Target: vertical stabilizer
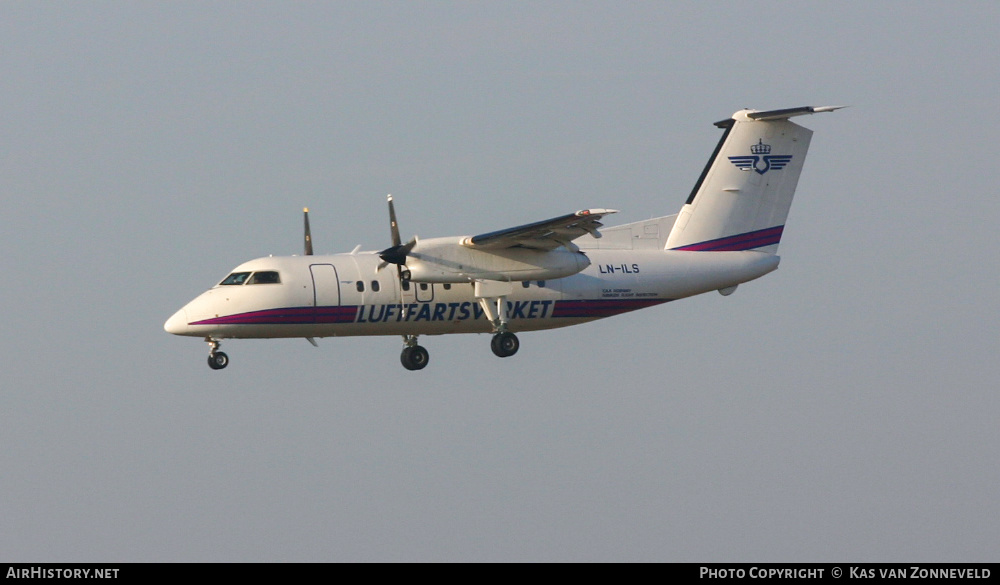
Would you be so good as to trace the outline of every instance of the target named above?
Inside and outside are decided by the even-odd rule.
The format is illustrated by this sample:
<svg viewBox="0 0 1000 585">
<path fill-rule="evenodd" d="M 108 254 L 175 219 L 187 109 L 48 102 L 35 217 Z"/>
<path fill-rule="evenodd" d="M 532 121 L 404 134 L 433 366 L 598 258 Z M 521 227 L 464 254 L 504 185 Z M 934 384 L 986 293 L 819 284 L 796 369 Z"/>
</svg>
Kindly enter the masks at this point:
<svg viewBox="0 0 1000 585">
<path fill-rule="evenodd" d="M 686 203 L 682 209 L 667 240 L 666 249 L 704 251 L 755 250 L 776 253 L 813 131 L 788 121 L 794 116 L 838 109 L 833 107 L 808 107 L 766 111 L 744 110 L 737 112 L 730 119 L 717 123 L 725 132 Z"/>
</svg>

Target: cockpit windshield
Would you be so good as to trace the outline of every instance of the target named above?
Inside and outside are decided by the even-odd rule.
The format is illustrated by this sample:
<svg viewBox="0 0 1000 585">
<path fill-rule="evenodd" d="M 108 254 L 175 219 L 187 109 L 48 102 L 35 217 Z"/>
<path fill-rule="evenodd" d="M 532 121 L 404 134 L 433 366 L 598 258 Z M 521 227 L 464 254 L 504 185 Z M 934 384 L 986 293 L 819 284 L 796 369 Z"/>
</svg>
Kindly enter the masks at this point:
<svg viewBox="0 0 1000 585">
<path fill-rule="evenodd" d="M 280 279 L 278 271 L 259 271 L 254 273 L 248 272 L 235 272 L 226 277 L 219 285 L 270 284 L 280 284 Z"/>
<path fill-rule="evenodd" d="M 249 272 L 237 272 L 231 274 L 224 279 L 219 285 L 243 285 L 251 273 Z"/>
<path fill-rule="evenodd" d="M 259 272 L 255 272 L 251 278 L 248 284 L 276 284 L 280 283 L 278 272 L 274 271 L 263 271 Z"/>
</svg>

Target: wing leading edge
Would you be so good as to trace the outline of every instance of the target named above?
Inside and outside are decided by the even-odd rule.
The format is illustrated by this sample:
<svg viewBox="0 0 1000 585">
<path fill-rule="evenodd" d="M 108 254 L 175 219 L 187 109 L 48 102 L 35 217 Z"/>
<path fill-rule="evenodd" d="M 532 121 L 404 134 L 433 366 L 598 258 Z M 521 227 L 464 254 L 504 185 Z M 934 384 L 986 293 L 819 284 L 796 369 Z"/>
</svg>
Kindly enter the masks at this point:
<svg viewBox="0 0 1000 585">
<path fill-rule="evenodd" d="M 518 247 L 546 250 L 552 250 L 561 246 L 571 249 L 576 249 L 570 242 L 574 239 L 589 233 L 596 238 L 601 237 L 597 229 L 604 225 L 599 221 L 603 216 L 617 213 L 617 210 L 603 209 L 588 209 L 545 220 L 465 238 L 462 243 L 464 246 L 476 249 L 500 249 Z"/>
</svg>

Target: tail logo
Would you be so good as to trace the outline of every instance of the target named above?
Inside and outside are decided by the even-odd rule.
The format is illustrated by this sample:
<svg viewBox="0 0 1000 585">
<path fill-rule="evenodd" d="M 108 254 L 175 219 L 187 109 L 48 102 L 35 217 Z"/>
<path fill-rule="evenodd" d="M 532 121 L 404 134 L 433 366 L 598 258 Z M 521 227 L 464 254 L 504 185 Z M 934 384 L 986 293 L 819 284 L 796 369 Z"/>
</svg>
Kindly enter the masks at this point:
<svg viewBox="0 0 1000 585">
<path fill-rule="evenodd" d="M 742 171 L 754 171 L 762 175 L 770 170 L 781 170 L 792 160 L 792 155 L 770 155 L 771 146 L 763 143 L 761 138 L 758 143 L 750 146 L 751 155 L 737 156 L 732 156 L 728 157 L 731 163 Z M 763 168 L 758 164 L 763 161 Z"/>
</svg>

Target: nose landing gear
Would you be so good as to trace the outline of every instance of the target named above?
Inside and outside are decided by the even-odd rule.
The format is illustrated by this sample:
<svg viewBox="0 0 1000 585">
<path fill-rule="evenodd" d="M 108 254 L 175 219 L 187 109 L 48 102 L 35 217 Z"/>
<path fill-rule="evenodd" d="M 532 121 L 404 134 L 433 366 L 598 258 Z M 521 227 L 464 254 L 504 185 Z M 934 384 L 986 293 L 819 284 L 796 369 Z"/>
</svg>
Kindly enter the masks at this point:
<svg viewBox="0 0 1000 585">
<path fill-rule="evenodd" d="M 206 338 L 206 342 L 208 342 L 210 346 L 210 351 L 207 362 L 210 368 L 214 370 L 220 370 L 225 368 L 229 363 L 229 359 L 227 354 L 218 350 L 220 343 L 219 341 L 211 338 Z"/>
</svg>

